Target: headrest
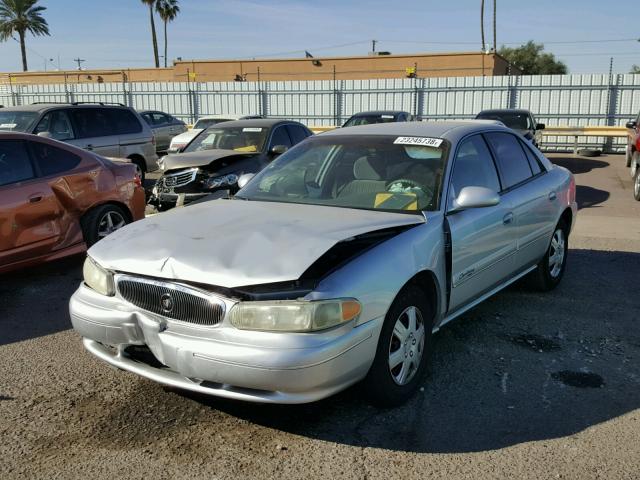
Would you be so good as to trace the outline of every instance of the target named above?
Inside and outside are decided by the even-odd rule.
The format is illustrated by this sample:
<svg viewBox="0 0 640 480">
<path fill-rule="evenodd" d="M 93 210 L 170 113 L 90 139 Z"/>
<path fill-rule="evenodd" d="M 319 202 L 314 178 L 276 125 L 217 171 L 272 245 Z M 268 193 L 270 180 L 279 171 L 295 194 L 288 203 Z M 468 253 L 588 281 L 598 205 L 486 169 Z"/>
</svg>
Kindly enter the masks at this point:
<svg viewBox="0 0 640 480">
<path fill-rule="evenodd" d="M 383 178 L 381 176 L 374 168 L 367 157 L 364 156 L 359 158 L 354 162 L 354 167 L 353 172 L 356 180 L 380 180 Z"/>
</svg>

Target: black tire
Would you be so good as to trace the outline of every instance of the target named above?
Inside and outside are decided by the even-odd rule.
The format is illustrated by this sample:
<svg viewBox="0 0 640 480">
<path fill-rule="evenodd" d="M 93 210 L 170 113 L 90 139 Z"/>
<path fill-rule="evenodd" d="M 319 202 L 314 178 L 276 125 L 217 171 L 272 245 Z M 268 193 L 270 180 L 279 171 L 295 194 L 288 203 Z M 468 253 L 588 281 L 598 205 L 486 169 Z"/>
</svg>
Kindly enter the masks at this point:
<svg viewBox="0 0 640 480">
<path fill-rule="evenodd" d="M 625 153 L 626 162 L 626 166 L 628 169 L 631 165 L 632 156 L 631 150 L 628 145 L 628 147 L 626 149 L 626 155 Z"/>
<path fill-rule="evenodd" d="M 123 209 L 115 205 L 107 204 L 95 208 L 89 211 L 82 219 L 81 224 L 85 241 L 89 248 L 107 235 L 103 235 L 106 226 L 104 222 L 108 222 L 107 216 L 111 214 L 112 221 L 118 218 L 122 219 L 123 224 L 118 226 L 114 225 L 115 228 L 106 234 L 110 233 L 131 222 L 129 217 Z"/>
<path fill-rule="evenodd" d="M 130 158 L 131 162 L 137 167 L 137 172 L 136 172 L 140 177 L 141 182 L 144 186 L 144 183 L 146 175 L 146 166 L 145 161 L 137 157 L 133 157 L 135 158 Z"/>
<path fill-rule="evenodd" d="M 560 220 L 556 226 L 548 247 L 546 253 L 538 264 L 536 270 L 532 273 L 532 277 L 534 287 L 541 291 L 550 291 L 557 287 L 563 277 L 566 267 L 566 263 L 568 255 L 569 239 L 568 233 L 569 229 L 564 220 Z M 564 240 L 562 261 L 560 263 L 558 272 L 554 274 L 555 269 L 550 266 L 550 259 L 557 249 L 554 245 L 554 240 L 558 241 L 556 236 L 559 231 L 562 232 L 563 242 Z"/>
<path fill-rule="evenodd" d="M 433 312 L 432 307 L 429 303 L 423 290 L 414 285 L 408 285 L 398 294 L 386 315 L 378 342 L 375 359 L 363 383 L 364 388 L 368 401 L 379 407 L 391 407 L 399 405 L 407 401 L 415 392 L 422 382 L 428 364 L 431 351 Z M 390 356 L 393 345 L 399 343 L 393 332 L 396 324 L 410 307 L 415 307 L 422 317 L 422 323 L 424 330 L 424 340 L 418 365 L 409 370 L 412 374 L 407 378 L 408 382 L 402 385 L 397 383 L 390 367 Z M 408 352 L 419 347 L 421 343 L 404 342 L 395 351 L 404 351 L 404 358 L 408 358 Z M 403 364 L 400 368 L 406 368 Z"/>
<path fill-rule="evenodd" d="M 585 157 L 597 157 L 601 155 L 602 154 L 602 150 L 588 149 L 580 149 L 582 150 L 578 150 L 578 155 Z"/>
<path fill-rule="evenodd" d="M 634 175 L 633 182 L 633 193 L 635 200 L 640 201 L 640 167 L 636 168 L 635 177 Z"/>
</svg>

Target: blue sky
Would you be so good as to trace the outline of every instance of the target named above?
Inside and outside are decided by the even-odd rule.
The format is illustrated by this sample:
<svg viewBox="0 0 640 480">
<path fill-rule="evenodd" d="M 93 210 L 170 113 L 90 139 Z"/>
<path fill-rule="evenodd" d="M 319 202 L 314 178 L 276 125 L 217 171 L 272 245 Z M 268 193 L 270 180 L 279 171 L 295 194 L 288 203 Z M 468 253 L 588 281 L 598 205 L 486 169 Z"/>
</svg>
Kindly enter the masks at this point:
<svg viewBox="0 0 640 480">
<path fill-rule="evenodd" d="M 220 58 L 285 57 L 301 56 L 301 51 L 308 50 L 316 56 L 331 56 L 368 53 L 371 39 L 379 40 L 378 49 L 395 53 L 465 51 L 478 50 L 480 43 L 479 18 L 479 0 L 408 0 L 404 1 L 376 0 L 181 0 L 182 13 L 169 27 L 169 58 Z M 616 40 L 639 38 L 638 16 L 628 9 L 629 2 L 593 0 L 498 0 L 498 44 L 524 42 L 530 39 L 541 42 L 568 65 L 571 73 L 606 73 L 609 67 L 609 57 L 614 56 L 614 71 L 624 73 L 635 63 L 640 65 L 640 42 Z M 79 57 L 87 61 L 82 66 L 90 68 L 145 67 L 153 64 L 147 8 L 138 0 L 111 0 L 102 3 L 94 0 L 42 0 L 52 37 L 26 37 L 30 70 L 55 69 L 60 55 L 60 67 L 75 68 L 73 59 Z M 18 42 L 10 40 L 0 44 L 0 71 L 19 71 L 21 67 Z M 491 0 L 487 0 L 486 25 L 487 39 L 491 40 Z M 157 26 L 162 55 L 162 23 L 158 20 Z M 553 43 L 591 40 L 591 43 Z"/>
</svg>

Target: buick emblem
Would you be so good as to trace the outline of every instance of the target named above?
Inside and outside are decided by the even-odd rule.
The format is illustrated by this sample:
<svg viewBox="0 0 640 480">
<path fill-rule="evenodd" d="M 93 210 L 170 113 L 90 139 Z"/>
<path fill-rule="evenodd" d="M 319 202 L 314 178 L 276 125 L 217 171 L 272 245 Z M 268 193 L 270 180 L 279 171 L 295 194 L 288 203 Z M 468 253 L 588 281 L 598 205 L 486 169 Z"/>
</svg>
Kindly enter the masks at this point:
<svg viewBox="0 0 640 480">
<path fill-rule="evenodd" d="M 164 312 L 168 313 L 172 311 L 174 307 L 174 301 L 172 297 L 169 293 L 166 293 L 162 295 L 160 300 L 161 306 Z"/>
</svg>

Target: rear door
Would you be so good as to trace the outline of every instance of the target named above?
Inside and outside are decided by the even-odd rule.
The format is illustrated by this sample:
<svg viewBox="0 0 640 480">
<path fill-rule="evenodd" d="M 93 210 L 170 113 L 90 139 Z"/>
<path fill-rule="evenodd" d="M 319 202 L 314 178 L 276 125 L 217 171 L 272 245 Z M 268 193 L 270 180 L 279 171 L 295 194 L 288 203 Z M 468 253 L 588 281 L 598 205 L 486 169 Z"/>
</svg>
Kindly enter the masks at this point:
<svg viewBox="0 0 640 480">
<path fill-rule="evenodd" d="M 533 154 L 531 148 L 514 135 L 506 132 L 494 132 L 486 134 L 487 140 L 495 154 L 500 174 L 505 190 L 504 196 L 509 197 L 513 204 L 514 210 L 517 246 L 516 267 L 522 269 L 537 263 L 546 251 L 554 226 L 558 200 L 551 181 L 544 168 Z"/>
<path fill-rule="evenodd" d="M 47 254 L 54 249 L 63 233 L 60 227 L 60 219 L 63 212 L 51 188 L 45 179 L 37 178 L 37 168 L 29 154 L 27 142 L 20 140 L 0 140 L 0 266 Z"/>
<path fill-rule="evenodd" d="M 72 122 L 74 130 L 76 134 L 75 139 L 68 142 L 81 148 L 92 151 L 100 155 L 110 157 L 116 157 L 120 156 L 120 143 L 118 134 L 115 125 L 108 108 L 92 108 L 83 107 L 68 109 L 67 111 Z"/>
<path fill-rule="evenodd" d="M 451 244 L 451 288 L 449 309 L 451 313 L 467 305 L 496 286 L 504 282 L 514 272 L 514 259 L 516 248 L 512 206 L 509 197 L 501 196 L 500 204 L 490 207 L 469 209 L 446 214 Z M 449 187 L 447 211 L 452 211 L 454 200 L 463 188 L 469 186 L 482 186 L 497 192 L 502 190 L 495 164 L 489 148 L 481 135 L 475 135 L 465 139 L 460 143 L 455 156 Z"/>
</svg>

